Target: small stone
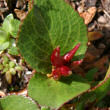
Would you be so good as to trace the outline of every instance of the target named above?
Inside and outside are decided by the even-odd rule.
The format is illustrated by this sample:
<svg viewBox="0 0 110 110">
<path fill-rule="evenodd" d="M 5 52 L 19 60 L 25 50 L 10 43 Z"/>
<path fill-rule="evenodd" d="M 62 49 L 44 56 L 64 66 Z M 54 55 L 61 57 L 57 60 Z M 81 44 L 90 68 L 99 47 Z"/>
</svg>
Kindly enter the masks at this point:
<svg viewBox="0 0 110 110">
<path fill-rule="evenodd" d="M 76 1 L 76 5 L 78 5 L 78 7 L 80 3 Z"/>
<path fill-rule="evenodd" d="M 15 9 L 14 10 L 14 11 L 16 15 L 21 21 L 25 19 L 25 18 L 28 13 L 23 10 Z"/>
<path fill-rule="evenodd" d="M 84 11 L 84 7 L 82 5 L 78 7 L 77 10 L 80 14 L 81 13 Z"/>
<path fill-rule="evenodd" d="M 0 97 L 3 97 L 7 95 L 2 91 L 0 89 Z"/>
<path fill-rule="evenodd" d="M 102 16 L 101 15 L 98 19 L 98 22 L 104 24 L 107 22 L 105 18 Z"/>
<path fill-rule="evenodd" d="M 31 75 L 32 73 L 32 71 L 27 71 L 26 73 L 27 75 Z"/>
<path fill-rule="evenodd" d="M 110 28 L 110 24 L 105 24 L 106 29 L 107 28 Z"/>
<path fill-rule="evenodd" d="M 85 3 L 86 7 L 92 7 L 96 5 L 97 0 L 85 0 Z"/>
<path fill-rule="evenodd" d="M 93 19 L 96 13 L 96 9 L 97 11 L 96 7 L 90 7 L 88 10 L 82 13 L 79 13 L 82 18 L 83 18 L 86 25 L 90 23 Z"/>
<path fill-rule="evenodd" d="M 102 43 L 100 44 L 99 44 L 98 48 L 100 49 L 104 49 L 106 46 Z"/>
<path fill-rule="evenodd" d="M 88 26 L 88 30 L 89 32 L 94 30 L 94 29 L 96 25 L 95 23 L 90 23 Z"/>
<path fill-rule="evenodd" d="M 21 9 L 25 7 L 25 0 L 17 0 L 16 6 L 17 8 L 21 8 Z"/>
</svg>

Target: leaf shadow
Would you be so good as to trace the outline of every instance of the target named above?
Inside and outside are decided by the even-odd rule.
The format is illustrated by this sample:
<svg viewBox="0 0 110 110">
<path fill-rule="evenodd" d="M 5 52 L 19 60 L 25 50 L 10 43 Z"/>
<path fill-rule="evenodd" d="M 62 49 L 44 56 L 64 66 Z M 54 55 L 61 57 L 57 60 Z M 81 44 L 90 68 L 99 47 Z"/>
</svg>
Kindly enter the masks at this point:
<svg viewBox="0 0 110 110">
<path fill-rule="evenodd" d="M 82 77 L 73 73 L 73 74 L 67 77 L 61 77 L 61 79 L 59 81 L 66 84 L 70 85 L 73 81 L 76 82 L 84 83 L 88 83 L 88 81 Z"/>
</svg>

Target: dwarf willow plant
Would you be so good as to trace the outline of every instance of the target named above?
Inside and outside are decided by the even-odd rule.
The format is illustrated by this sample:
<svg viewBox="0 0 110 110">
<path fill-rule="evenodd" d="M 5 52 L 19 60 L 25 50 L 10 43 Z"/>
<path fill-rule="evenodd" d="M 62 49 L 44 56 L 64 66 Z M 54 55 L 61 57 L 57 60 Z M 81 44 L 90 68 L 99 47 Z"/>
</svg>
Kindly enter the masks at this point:
<svg viewBox="0 0 110 110">
<path fill-rule="evenodd" d="M 80 17 L 76 11 L 74 11 L 70 5 L 64 2 L 64 0 L 34 0 L 34 4 L 33 8 L 29 13 L 26 18 L 23 22 L 20 31 L 18 40 L 17 45 L 21 54 L 29 65 L 34 69 L 36 69 L 37 73 L 33 76 L 29 82 L 28 87 L 28 95 L 30 98 L 26 98 L 19 96 L 8 96 L 0 100 L 0 103 L 2 110 L 8 110 L 6 109 L 17 110 L 17 109 L 24 110 L 35 110 L 33 109 L 40 110 L 58 109 L 66 102 L 67 102 L 76 97 L 87 91 L 90 87 L 90 83 L 93 79 L 94 76 L 92 75 L 93 71 L 88 73 L 87 74 L 86 78 L 82 78 L 82 77 L 73 73 L 71 75 L 66 74 L 65 72 L 67 69 L 67 73 L 69 73 L 70 67 L 68 66 L 73 60 L 77 61 L 83 59 L 85 52 L 87 48 L 87 30 L 82 18 L 80 18 Z M 71 60 L 68 65 L 68 62 L 63 62 L 65 54 L 68 52 L 73 49 L 77 44 L 80 44 L 80 48 L 79 45 L 77 51 L 74 56 L 74 57 L 69 58 Z M 52 77 L 51 78 L 47 77 L 47 75 L 52 73 L 53 77 L 55 74 L 59 75 L 57 81 L 56 78 Z M 82 95 L 82 101 L 80 105 L 82 104 L 89 95 L 88 93 L 86 97 Z M 60 54 L 56 53 L 54 55 L 54 51 L 56 52 L 57 47 L 60 47 Z M 36 101 L 41 107 L 42 108 L 38 108 L 35 103 Z M 67 66 L 65 67 L 67 68 L 62 70 L 62 66 Z M 35 101 L 29 101 L 31 97 Z M 53 66 L 54 66 L 54 71 L 56 72 L 51 71 Z M 61 64 L 56 64 L 57 62 L 61 61 Z M 90 74 L 91 78 L 87 78 Z M 16 108 L 15 106 L 13 107 L 16 103 Z M 68 58 L 66 58 L 67 61 L 68 59 Z M 90 96 L 92 96 L 91 93 Z M 54 57 L 51 56 L 53 55 Z M 94 73 L 96 72 L 95 70 Z M 65 76 L 67 77 L 62 77 Z"/>
<path fill-rule="evenodd" d="M 77 12 L 75 12 L 71 6 L 63 1 L 64 0 L 47 0 L 49 1 L 43 0 L 34 0 L 34 7 L 23 22 L 19 36 L 17 45 L 19 48 L 21 54 L 30 65 L 38 72 L 30 81 L 28 87 L 28 95 L 38 102 L 41 106 L 45 106 L 49 107 L 53 109 L 57 109 L 66 102 L 82 93 L 86 91 L 90 88 L 90 86 L 84 79 L 74 75 L 73 74 L 63 79 L 57 81 L 52 78 L 48 78 L 46 74 L 50 73 L 52 72 L 51 55 L 54 49 L 58 46 L 60 47 L 60 55 L 62 56 L 66 53 L 68 52 L 80 42 L 80 46 L 76 53 L 74 57 L 74 60 L 78 60 L 82 59 L 84 55 L 87 48 L 87 30 L 82 18 L 81 19 Z"/>
<path fill-rule="evenodd" d="M 17 74 L 20 78 L 21 74 L 21 71 L 22 73 L 23 69 L 20 65 L 15 63 L 14 61 L 10 61 L 10 60 L 7 56 L 3 54 L 1 58 L 0 67 L 0 72 L 3 76 L 4 73 L 5 77 L 5 78 L 8 84 L 12 84 L 12 77 Z"/>
<path fill-rule="evenodd" d="M 18 51 L 16 47 L 17 46 L 12 45 L 15 44 L 15 38 L 17 37 L 17 33 L 19 28 L 20 21 L 16 19 L 15 20 L 12 14 L 8 14 L 10 15 L 6 16 L 6 18 L 5 18 L 3 23 L 1 27 L 0 28 L 0 52 L 6 50 L 7 48 L 8 52 L 9 53 L 13 55 L 18 55 Z"/>
</svg>

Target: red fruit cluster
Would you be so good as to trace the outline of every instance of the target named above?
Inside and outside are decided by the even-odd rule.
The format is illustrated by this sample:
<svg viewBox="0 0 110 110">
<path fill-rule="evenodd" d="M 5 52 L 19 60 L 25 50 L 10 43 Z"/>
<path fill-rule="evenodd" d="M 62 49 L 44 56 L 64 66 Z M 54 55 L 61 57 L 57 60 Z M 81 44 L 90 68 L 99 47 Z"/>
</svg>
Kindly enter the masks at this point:
<svg viewBox="0 0 110 110">
<path fill-rule="evenodd" d="M 55 48 L 52 53 L 51 56 L 51 62 L 54 67 L 54 70 L 52 71 L 52 75 L 55 80 L 59 79 L 61 76 L 68 76 L 72 74 L 71 68 L 68 66 L 67 65 L 71 60 L 76 52 L 80 46 L 80 43 L 78 43 L 75 47 L 66 54 L 64 56 L 60 56 L 60 47 Z M 73 61 L 72 63 L 76 65 L 79 65 L 82 61 L 83 60 L 79 61 Z"/>
</svg>

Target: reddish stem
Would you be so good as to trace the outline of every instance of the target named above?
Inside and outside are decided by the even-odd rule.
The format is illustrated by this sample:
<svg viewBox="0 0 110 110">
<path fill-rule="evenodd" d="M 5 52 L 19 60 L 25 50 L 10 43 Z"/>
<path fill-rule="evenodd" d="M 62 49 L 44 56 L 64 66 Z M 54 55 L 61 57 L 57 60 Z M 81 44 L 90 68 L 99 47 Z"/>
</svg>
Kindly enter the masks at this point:
<svg viewBox="0 0 110 110">
<path fill-rule="evenodd" d="M 80 43 L 78 43 L 75 47 L 66 54 L 63 56 L 63 59 L 67 62 L 69 62 L 73 57 L 76 52 L 80 46 Z"/>
<path fill-rule="evenodd" d="M 79 66 L 83 61 L 83 59 L 82 59 L 78 61 L 73 61 L 72 64 L 72 66 Z"/>
</svg>

